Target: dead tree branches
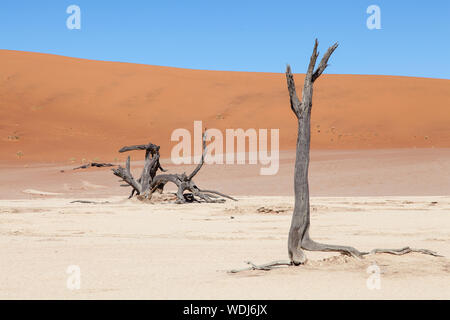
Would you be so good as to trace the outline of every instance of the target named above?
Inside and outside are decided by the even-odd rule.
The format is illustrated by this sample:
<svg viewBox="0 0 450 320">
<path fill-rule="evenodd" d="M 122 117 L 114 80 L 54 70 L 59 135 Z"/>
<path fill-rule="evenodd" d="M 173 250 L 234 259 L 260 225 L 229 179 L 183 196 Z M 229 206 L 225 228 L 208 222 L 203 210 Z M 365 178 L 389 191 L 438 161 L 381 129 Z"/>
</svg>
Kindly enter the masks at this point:
<svg viewBox="0 0 450 320">
<path fill-rule="evenodd" d="M 130 169 L 130 155 L 127 159 L 125 168 L 120 166 L 116 169 L 112 169 L 114 174 L 119 177 L 133 188 L 129 198 L 133 198 L 135 192 L 140 200 L 147 200 L 151 198 L 150 187 L 158 169 L 164 172 L 165 171 L 161 166 L 159 160 L 160 156 L 159 151 L 160 147 L 151 143 L 150 143 L 146 145 L 125 146 L 118 151 L 121 153 L 136 150 L 145 150 L 145 162 L 143 170 L 139 179 L 135 181 Z"/>
<path fill-rule="evenodd" d="M 113 169 L 113 173 L 132 187 L 132 192 L 129 198 L 133 197 L 135 192 L 140 200 L 151 199 L 152 194 L 157 191 L 161 194 L 166 184 L 170 182 L 177 186 L 177 203 L 198 202 L 204 202 L 211 203 L 224 202 L 226 198 L 237 201 L 232 197 L 217 191 L 212 190 L 200 189 L 192 179 L 193 179 L 203 166 L 206 153 L 206 132 L 203 136 L 203 150 L 200 162 L 196 167 L 191 174 L 187 175 L 186 173 L 178 174 L 162 174 L 156 175 L 158 169 L 164 172 L 166 171 L 161 166 L 159 161 L 160 157 L 159 151 L 160 147 L 150 143 L 146 145 L 126 146 L 119 150 L 119 152 L 125 152 L 135 150 L 146 150 L 145 163 L 141 176 L 137 181 L 133 177 L 130 170 L 130 158 L 128 156 L 125 169 L 119 165 L 118 169 Z"/>
<path fill-rule="evenodd" d="M 203 136 L 203 150 L 200 162 L 190 175 L 186 175 L 186 173 L 180 174 L 162 174 L 155 177 L 151 185 L 151 192 L 153 192 L 157 189 L 163 187 L 166 183 L 171 182 L 177 186 L 178 190 L 176 194 L 178 203 L 192 202 L 197 201 L 195 202 L 203 201 L 209 203 L 220 202 L 224 202 L 225 200 L 219 197 L 226 198 L 236 201 L 233 197 L 224 194 L 213 190 L 203 190 L 199 188 L 192 179 L 193 179 L 203 166 L 206 153 L 206 132 Z M 185 194 L 186 190 L 190 193 Z"/>
</svg>

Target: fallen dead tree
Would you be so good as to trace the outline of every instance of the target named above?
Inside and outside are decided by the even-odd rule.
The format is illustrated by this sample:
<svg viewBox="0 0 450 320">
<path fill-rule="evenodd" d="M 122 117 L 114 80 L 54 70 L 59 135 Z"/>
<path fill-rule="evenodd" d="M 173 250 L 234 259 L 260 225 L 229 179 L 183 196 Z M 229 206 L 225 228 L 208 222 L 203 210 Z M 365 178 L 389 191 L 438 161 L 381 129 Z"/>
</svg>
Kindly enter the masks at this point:
<svg viewBox="0 0 450 320">
<path fill-rule="evenodd" d="M 177 199 L 176 203 L 200 202 L 215 203 L 224 202 L 226 198 L 236 201 L 238 201 L 232 197 L 218 191 L 201 189 L 197 186 L 193 179 L 203 166 L 206 153 L 206 134 L 203 135 L 203 150 L 200 162 L 190 175 L 185 173 L 179 174 L 171 174 L 165 173 L 157 175 L 158 170 L 166 172 L 160 165 L 160 156 L 159 151 L 160 147 L 151 143 L 144 145 L 126 146 L 120 149 L 120 153 L 135 150 L 146 150 L 144 167 L 139 179 L 135 180 L 130 169 L 130 155 L 127 159 L 125 168 L 120 166 L 116 169 L 112 169 L 114 174 L 122 179 L 122 181 L 126 182 L 125 186 L 131 186 L 132 190 L 129 198 L 131 198 L 136 194 L 139 200 L 150 200 L 154 192 L 162 193 L 166 184 L 170 182 L 176 185 L 178 189 L 176 193 Z"/>
<path fill-rule="evenodd" d="M 111 167 L 116 166 L 116 165 L 109 163 L 100 163 L 92 162 L 75 168 L 73 168 L 73 170 L 82 169 L 86 169 L 92 167 Z"/>
</svg>

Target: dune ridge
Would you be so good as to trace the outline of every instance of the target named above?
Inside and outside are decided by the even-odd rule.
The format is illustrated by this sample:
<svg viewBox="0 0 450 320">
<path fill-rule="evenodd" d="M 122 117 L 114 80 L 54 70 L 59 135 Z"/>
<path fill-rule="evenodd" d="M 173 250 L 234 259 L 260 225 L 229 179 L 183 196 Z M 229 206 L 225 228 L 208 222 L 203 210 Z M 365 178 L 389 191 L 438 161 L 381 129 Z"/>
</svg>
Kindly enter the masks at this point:
<svg viewBox="0 0 450 320">
<path fill-rule="evenodd" d="M 226 72 L 183 69 L 126 63 L 95 61 L 45 54 L 4 50 L 0 50 L 0 161 L 39 162 L 57 162 L 124 159 L 116 152 L 122 145 L 152 142 L 161 145 L 162 156 L 167 157 L 175 143 L 170 141 L 171 132 L 177 128 L 185 128 L 193 132 L 193 120 L 202 120 L 206 128 L 217 128 L 225 132 L 225 128 L 280 128 L 280 149 L 287 150 L 295 148 L 297 123 L 289 108 L 289 101 L 283 73 Z M 450 147 L 450 80 L 391 76 L 325 74 L 316 84 L 312 120 L 312 149 L 369 149 Z M 303 74 L 296 74 L 299 93 L 303 83 Z"/>
</svg>

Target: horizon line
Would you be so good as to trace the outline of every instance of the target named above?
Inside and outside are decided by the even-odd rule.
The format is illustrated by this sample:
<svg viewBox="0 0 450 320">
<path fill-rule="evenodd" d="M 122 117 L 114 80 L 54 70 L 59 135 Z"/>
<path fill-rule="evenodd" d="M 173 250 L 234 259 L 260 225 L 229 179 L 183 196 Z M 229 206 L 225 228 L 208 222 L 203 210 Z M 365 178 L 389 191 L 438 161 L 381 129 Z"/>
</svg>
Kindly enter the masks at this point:
<svg viewBox="0 0 450 320">
<path fill-rule="evenodd" d="M 186 67 L 169 66 L 165 65 L 151 64 L 136 62 L 113 60 L 108 60 L 88 58 L 81 57 L 75 56 L 71 56 L 48 52 L 36 51 L 29 51 L 12 49 L 8 49 L 0 48 L 0 51 L 6 51 L 24 53 L 47 55 L 60 57 L 69 59 L 73 59 L 89 61 L 97 62 L 129 64 L 134 65 L 148 66 L 153 67 L 168 68 L 185 70 L 198 71 L 221 72 L 234 72 L 245 73 L 280 74 L 284 74 L 285 72 L 258 71 L 242 70 L 214 69 L 209 69 Z M 324 73 L 324 75 L 341 75 L 364 76 L 376 76 L 393 77 L 416 78 L 428 79 L 445 80 L 450 80 L 450 78 L 431 77 L 423 76 L 410 76 L 406 75 L 386 74 L 376 74 L 354 73 Z M 303 72 L 294 72 L 294 74 L 306 74 Z M 286 65 L 290 64 L 287 61 L 285 64 Z"/>
</svg>

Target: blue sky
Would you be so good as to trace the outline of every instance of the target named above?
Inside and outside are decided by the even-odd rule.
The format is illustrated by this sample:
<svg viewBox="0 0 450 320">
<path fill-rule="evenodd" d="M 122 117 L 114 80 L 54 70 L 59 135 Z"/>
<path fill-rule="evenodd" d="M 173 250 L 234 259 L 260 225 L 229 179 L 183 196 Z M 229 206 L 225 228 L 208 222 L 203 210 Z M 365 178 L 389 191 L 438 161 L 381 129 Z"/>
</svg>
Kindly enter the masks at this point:
<svg viewBox="0 0 450 320">
<path fill-rule="evenodd" d="M 319 39 L 319 48 L 322 53 L 336 40 L 341 45 L 331 59 L 328 73 L 349 74 L 380 74 L 443 78 L 450 79 L 450 0 L 419 1 L 393 0 L 338 0 L 323 1 L 243 0 L 182 0 L 178 1 L 164 0 L 155 1 L 53 0 L 2 0 L 0 4 L 0 49 L 7 49 L 48 53 L 99 60 L 118 61 L 199 69 L 270 72 L 283 72 L 287 63 L 291 64 L 295 72 L 304 72 L 316 37 Z M 71 3 L 81 7 L 81 30 L 70 30 L 66 28 L 67 8 Z M 381 8 L 381 30 L 370 30 L 366 27 L 367 7 L 374 4 Z"/>
</svg>

